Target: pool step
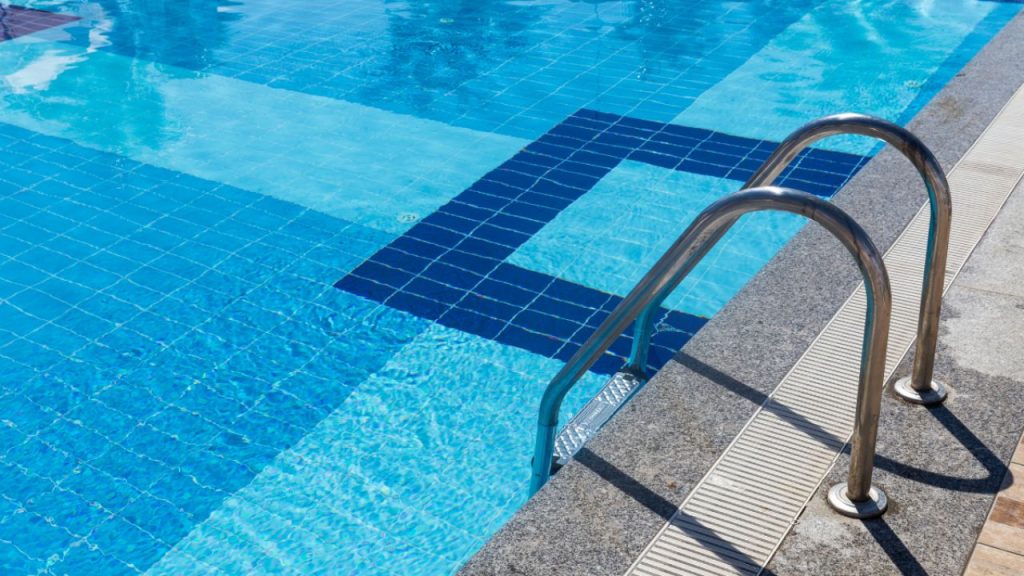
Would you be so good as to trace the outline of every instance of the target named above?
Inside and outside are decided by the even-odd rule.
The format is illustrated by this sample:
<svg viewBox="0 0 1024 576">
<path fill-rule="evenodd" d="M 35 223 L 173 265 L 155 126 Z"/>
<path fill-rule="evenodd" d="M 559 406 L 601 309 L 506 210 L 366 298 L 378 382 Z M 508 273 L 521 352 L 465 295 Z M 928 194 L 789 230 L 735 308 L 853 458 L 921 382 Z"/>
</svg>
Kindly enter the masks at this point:
<svg viewBox="0 0 1024 576">
<path fill-rule="evenodd" d="M 579 450 L 632 396 L 643 384 L 645 380 L 631 373 L 620 371 L 613 375 L 598 394 L 593 398 L 568 422 L 555 439 L 552 473 L 568 463 Z"/>
</svg>

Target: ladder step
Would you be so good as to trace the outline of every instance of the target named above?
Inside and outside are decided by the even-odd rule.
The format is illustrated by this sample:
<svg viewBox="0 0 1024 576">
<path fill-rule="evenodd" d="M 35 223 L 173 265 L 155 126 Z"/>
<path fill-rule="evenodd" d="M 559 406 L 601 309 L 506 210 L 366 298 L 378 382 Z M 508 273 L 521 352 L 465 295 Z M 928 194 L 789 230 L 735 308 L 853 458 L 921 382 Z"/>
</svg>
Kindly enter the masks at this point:
<svg viewBox="0 0 1024 576">
<path fill-rule="evenodd" d="M 553 471 L 565 465 L 583 446 L 629 399 L 643 385 L 644 380 L 629 372 L 618 372 L 608 381 L 598 394 L 587 403 L 562 429 L 555 439 Z"/>
</svg>

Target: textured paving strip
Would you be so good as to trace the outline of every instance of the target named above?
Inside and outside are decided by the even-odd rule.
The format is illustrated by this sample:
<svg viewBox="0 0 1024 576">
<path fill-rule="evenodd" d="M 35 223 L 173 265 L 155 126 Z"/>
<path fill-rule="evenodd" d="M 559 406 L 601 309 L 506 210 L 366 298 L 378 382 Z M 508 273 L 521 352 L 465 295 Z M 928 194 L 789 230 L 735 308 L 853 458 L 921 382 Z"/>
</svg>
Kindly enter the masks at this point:
<svg viewBox="0 0 1024 576">
<path fill-rule="evenodd" d="M 857 289 L 711 470 L 627 572 L 638 575 L 701 574 L 759 574 L 833 464 L 852 431 L 865 299 L 862 287 Z M 1019 149 L 1020 134 L 1024 134 L 1024 90 L 1019 90 L 949 175 L 954 201 L 954 215 L 946 282 L 948 287 L 1024 173 L 1024 158 Z M 888 378 L 914 342 L 929 211 L 925 205 L 885 256 L 893 287 L 893 312 L 887 366 Z"/>
</svg>

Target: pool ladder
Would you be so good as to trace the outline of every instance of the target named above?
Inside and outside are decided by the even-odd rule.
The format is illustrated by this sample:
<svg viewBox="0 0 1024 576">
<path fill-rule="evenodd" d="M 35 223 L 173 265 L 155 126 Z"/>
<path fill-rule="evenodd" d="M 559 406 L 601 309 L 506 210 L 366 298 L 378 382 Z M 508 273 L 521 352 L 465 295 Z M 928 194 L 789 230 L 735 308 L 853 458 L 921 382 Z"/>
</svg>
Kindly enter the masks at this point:
<svg viewBox="0 0 1024 576">
<path fill-rule="evenodd" d="M 912 374 L 896 382 L 895 392 L 909 402 L 930 405 L 942 402 L 946 396 L 945 386 L 932 379 L 952 214 L 950 194 L 945 174 L 934 155 L 915 135 L 898 125 L 865 115 L 845 113 L 821 118 L 805 125 L 786 138 L 740 190 L 711 204 L 700 214 L 563 367 L 546 388 L 540 405 L 530 493 L 535 493 L 647 382 L 646 366 L 654 320 L 661 304 L 743 214 L 760 211 L 783 211 L 802 215 L 822 225 L 853 254 L 863 277 L 867 302 L 850 467 L 847 482 L 830 489 L 828 501 L 839 513 L 864 519 L 881 515 L 887 507 L 886 494 L 871 485 L 891 311 L 891 290 L 883 257 L 859 224 L 837 206 L 807 193 L 771 185 L 802 151 L 820 139 L 838 135 L 863 135 L 883 141 L 900 151 L 917 169 L 925 185 L 930 204 L 930 216 L 921 301 Z M 556 435 L 560 407 L 567 393 L 623 332 L 635 321 L 633 344 L 626 366 Z"/>
</svg>

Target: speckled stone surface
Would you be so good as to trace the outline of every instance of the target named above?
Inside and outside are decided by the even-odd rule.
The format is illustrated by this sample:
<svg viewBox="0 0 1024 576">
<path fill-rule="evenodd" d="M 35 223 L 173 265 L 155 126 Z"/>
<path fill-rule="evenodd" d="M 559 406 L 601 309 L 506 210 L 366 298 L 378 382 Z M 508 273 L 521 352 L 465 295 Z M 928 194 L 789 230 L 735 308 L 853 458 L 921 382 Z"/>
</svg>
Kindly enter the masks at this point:
<svg viewBox="0 0 1024 576">
<path fill-rule="evenodd" d="M 1024 259 L 1012 254 L 1022 246 L 1021 223 L 1024 218 L 1024 186 L 1018 187 L 946 296 L 936 375 L 950 385 L 951 396 L 943 406 L 931 409 L 903 404 L 890 395 L 883 404 L 874 483 L 885 490 L 892 504 L 882 519 L 862 522 L 842 518 L 830 511 L 820 489 L 770 564 L 769 571 L 777 575 L 838 573 L 854 575 L 919 574 L 960 575 L 978 536 L 1024 425 L 1024 305 Z M 844 454 L 826 482 L 826 487 L 841 480 L 849 462 Z M 904 375 L 910 370 L 905 361 L 899 372 Z"/>
<path fill-rule="evenodd" d="M 746 288 L 696 336 L 608 426 L 592 440 L 579 457 L 551 480 L 459 573 L 466 575 L 622 575 L 695 485 L 857 285 L 860 277 L 848 254 L 820 228 L 809 226 L 784 248 Z M 908 126 L 932 148 L 944 167 L 951 168 L 1024 80 L 1024 16 L 1017 16 Z M 881 249 L 889 246 L 925 201 L 922 185 L 906 160 L 893 151 L 882 151 L 834 200 L 862 224 Z M 992 496 L 983 491 L 964 501 L 964 510 L 976 508 L 982 521 Z M 790 563 L 777 569 L 806 574 L 836 573 L 831 567 L 807 571 Z M 894 509 L 904 506 L 901 493 L 893 493 Z M 921 410 L 922 417 L 936 426 L 930 413 Z M 1013 386 L 1008 378 L 999 385 L 1008 390 Z M 900 454 L 892 453 L 894 462 L 903 462 Z M 992 418 L 1006 418 L 1001 411 Z"/>
</svg>

